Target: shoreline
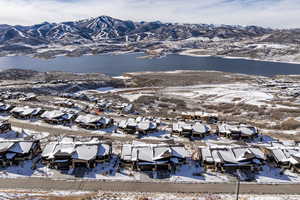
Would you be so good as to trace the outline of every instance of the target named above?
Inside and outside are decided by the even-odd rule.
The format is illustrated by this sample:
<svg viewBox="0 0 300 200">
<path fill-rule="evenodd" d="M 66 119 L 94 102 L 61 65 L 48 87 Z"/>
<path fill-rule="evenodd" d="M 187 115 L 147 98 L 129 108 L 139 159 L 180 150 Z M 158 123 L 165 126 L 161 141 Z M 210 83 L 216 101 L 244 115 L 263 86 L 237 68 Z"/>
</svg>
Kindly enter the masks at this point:
<svg viewBox="0 0 300 200">
<path fill-rule="evenodd" d="M 245 60 L 256 61 L 276 63 L 291 64 L 299 65 L 300 64 L 300 60 L 299 62 L 285 61 L 268 60 L 254 58 L 246 57 L 240 57 L 224 56 L 213 55 L 205 54 L 199 54 L 199 55 L 188 52 L 190 50 L 185 50 L 187 51 L 183 51 L 175 54 L 184 56 L 199 57 L 214 57 L 226 59 L 236 59 Z"/>
<path fill-rule="evenodd" d="M 169 53 L 162 55 L 151 55 L 144 52 L 124 51 L 109 52 L 98 54 L 93 54 L 89 53 L 78 56 L 68 56 L 64 54 L 60 54 L 56 55 L 53 57 L 49 58 L 35 57 L 34 54 L 23 55 L 13 54 L 9 54 L 4 56 L 0 56 L 0 58 L 10 57 L 21 56 L 26 56 L 30 57 L 34 59 L 49 60 L 54 59 L 58 57 L 77 58 L 79 58 L 83 56 L 106 56 L 104 55 L 111 56 L 126 55 L 139 54 L 143 54 L 145 55 L 138 56 L 137 59 L 158 59 L 163 58 L 169 55 L 177 55 L 195 57 L 208 57 L 206 58 L 213 57 L 227 59 L 236 59 L 254 61 L 268 62 L 275 63 L 292 64 L 299 65 L 300 61 L 298 62 L 289 61 L 269 60 L 255 58 L 245 57 L 224 56 L 220 55 L 200 54 L 195 54 L 191 51 L 197 50 L 195 49 L 187 49 L 189 50 L 184 50 L 180 52 L 176 53 Z"/>
</svg>

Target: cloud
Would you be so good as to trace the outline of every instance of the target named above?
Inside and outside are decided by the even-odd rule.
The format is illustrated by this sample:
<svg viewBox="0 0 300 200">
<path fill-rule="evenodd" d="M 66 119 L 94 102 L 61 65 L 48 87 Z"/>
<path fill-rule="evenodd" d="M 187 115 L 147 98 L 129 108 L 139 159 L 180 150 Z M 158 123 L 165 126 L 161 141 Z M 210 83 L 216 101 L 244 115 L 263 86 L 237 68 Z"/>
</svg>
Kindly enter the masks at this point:
<svg viewBox="0 0 300 200">
<path fill-rule="evenodd" d="M 300 27 L 300 0 L 0 0 L 0 24 L 15 24 L 28 25 L 38 23 L 45 21 L 56 22 L 75 20 L 103 15 L 108 15 L 116 18 L 133 20 L 138 21 L 142 20 L 147 21 L 159 20 L 165 22 L 196 23 L 230 24 L 253 25 L 259 25 L 268 27 L 285 28 L 291 28 Z"/>
</svg>

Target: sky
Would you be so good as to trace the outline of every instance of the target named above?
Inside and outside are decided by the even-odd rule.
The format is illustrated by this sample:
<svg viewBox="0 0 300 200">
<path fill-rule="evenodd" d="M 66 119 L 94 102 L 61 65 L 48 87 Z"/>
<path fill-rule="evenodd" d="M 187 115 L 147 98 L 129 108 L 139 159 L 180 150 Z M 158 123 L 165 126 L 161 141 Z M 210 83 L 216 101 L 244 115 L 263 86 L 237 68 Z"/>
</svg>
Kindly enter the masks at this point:
<svg viewBox="0 0 300 200">
<path fill-rule="evenodd" d="M 58 22 L 76 20 L 105 15 L 125 20 L 144 21 L 154 21 L 188 23 L 230 24 L 249 25 L 256 25 L 274 28 L 300 28 L 300 0 L 0 0 L 0 24 L 21 25 L 30 25 L 45 22 Z"/>
</svg>

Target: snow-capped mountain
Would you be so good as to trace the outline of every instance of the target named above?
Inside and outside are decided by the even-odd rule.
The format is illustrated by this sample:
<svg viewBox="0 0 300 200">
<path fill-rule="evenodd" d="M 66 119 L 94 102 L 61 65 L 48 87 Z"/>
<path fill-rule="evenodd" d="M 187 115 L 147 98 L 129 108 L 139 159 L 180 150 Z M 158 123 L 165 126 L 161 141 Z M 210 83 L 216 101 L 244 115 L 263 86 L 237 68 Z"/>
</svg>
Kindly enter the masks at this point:
<svg viewBox="0 0 300 200">
<path fill-rule="evenodd" d="M 31 26 L 20 26 L 0 25 L 0 44 L 13 44 L 20 43 L 32 45 L 36 45 L 56 43 L 61 44 L 80 44 L 111 40 L 122 42 L 123 41 L 133 41 L 150 39 L 153 40 L 176 40 L 187 39 L 191 37 L 205 37 L 212 38 L 216 37 L 221 38 L 240 38 L 260 36 L 271 32 L 273 30 L 255 26 L 235 26 L 223 25 L 193 24 L 162 23 L 158 21 L 152 22 L 141 22 L 125 21 L 106 16 L 99 16 L 101 17 L 94 18 L 71 22 L 53 23 L 46 22 Z"/>
</svg>

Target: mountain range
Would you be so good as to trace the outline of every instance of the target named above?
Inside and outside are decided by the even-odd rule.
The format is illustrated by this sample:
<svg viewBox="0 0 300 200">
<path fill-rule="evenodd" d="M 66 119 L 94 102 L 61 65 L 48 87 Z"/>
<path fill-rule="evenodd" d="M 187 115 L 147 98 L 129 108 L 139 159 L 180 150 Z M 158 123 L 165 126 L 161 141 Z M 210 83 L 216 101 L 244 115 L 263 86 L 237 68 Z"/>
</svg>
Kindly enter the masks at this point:
<svg viewBox="0 0 300 200">
<path fill-rule="evenodd" d="M 103 41 L 107 40 L 122 41 L 139 41 L 147 39 L 160 40 L 181 40 L 193 37 L 222 38 L 236 38 L 255 37 L 264 35 L 273 32 L 274 30 L 268 28 L 264 28 L 256 26 L 236 26 L 224 25 L 196 24 L 163 23 L 158 21 L 150 22 L 141 22 L 125 21 L 106 16 L 100 16 L 100 17 L 76 21 L 57 23 L 52 23 L 46 22 L 30 26 L 13 26 L 4 24 L 0 25 L 0 44 L 14 44 L 21 43 L 31 45 L 36 45 L 56 43 L 63 44 L 83 44 Z"/>
<path fill-rule="evenodd" d="M 158 57 L 169 54 L 176 53 L 188 55 L 204 55 L 228 57 L 240 57 L 270 61 L 293 62 L 300 63 L 300 29 L 274 29 L 255 26 L 226 25 L 163 23 L 159 21 L 147 22 L 142 21 L 138 22 L 117 19 L 107 16 L 101 16 L 94 18 L 58 23 L 52 23 L 46 22 L 30 26 L 22 26 L 18 25 L 14 26 L 4 24 L 0 25 L 0 56 L 15 55 L 29 55 L 35 57 L 50 59 L 60 55 L 75 57 L 83 55 L 94 55 L 106 53 L 117 53 L 140 52 L 146 53 L 148 57 Z"/>
</svg>

